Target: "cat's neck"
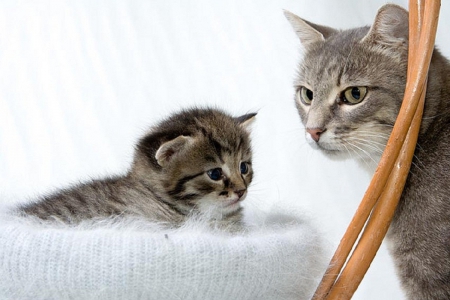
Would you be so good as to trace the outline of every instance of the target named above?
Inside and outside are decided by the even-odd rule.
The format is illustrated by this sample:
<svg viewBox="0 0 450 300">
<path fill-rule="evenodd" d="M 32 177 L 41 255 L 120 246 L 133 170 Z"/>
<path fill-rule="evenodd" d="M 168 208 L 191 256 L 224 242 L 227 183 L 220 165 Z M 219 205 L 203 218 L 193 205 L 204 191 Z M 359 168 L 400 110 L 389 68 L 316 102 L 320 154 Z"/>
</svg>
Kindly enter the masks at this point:
<svg viewBox="0 0 450 300">
<path fill-rule="evenodd" d="M 424 140 L 431 141 L 439 137 L 442 129 L 447 127 L 450 122 L 450 63 L 439 51 L 435 50 L 431 61 L 428 79 L 424 113 L 422 120 L 421 130 L 419 136 L 419 142 Z"/>
</svg>

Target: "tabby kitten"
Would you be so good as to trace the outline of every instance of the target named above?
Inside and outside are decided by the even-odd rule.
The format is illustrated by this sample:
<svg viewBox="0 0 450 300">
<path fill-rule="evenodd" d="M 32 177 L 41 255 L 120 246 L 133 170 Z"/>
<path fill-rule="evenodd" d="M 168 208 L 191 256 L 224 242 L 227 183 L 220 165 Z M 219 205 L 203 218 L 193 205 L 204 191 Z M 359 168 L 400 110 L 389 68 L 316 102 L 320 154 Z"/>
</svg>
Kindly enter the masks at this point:
<svg viewBox="0 0 450 300">
<path fill-rule="evenodd" d="M 364 163 L 376 165 L 387 142 L 401 105 L 406 82 L 408 47 L 408 12 L 399 6 L 389 4 L 380 8 L 372 26 L 340 31 L 308 22 L 289 12 L 285 13 L 305 49 L 304 57 L 299 66 L 298 77 L 295 83 L 297 108 L 306 130 L 307 140 L 329 155 L 341 155 L 355 158 Z M 388 234 L 389 245 L 403 288 L 409 299 L 450 299 L 450 104 L 450 62 L 434 49 L 429 74 L 424 115 L 414 158 L 407 182 Z"/>
<path fill-rule="evenodd" d="M 143 217 L 151 221 L 156 221 L 178 226 L 194 213 L 202 215 L 219 227 L 234 230 L 240 226 L 242 214 L 241 202 L 246 197 L 248 187 L 252 180 L 252 153 L 247 125 L 256 114 L 248 114 L 235 118 L 215 109 L 198 109 L 194 108 L 175 114 L 151 129 L 137 144 L 133 164 L 127 175 L 96 180 L 56 192 L 37 201 L 20 207 L 20 212 L 46 220 L 55 219 L 72 224 L 88 219 L 101 218 L 123 215 L 131 215 Z"/>
</svg>

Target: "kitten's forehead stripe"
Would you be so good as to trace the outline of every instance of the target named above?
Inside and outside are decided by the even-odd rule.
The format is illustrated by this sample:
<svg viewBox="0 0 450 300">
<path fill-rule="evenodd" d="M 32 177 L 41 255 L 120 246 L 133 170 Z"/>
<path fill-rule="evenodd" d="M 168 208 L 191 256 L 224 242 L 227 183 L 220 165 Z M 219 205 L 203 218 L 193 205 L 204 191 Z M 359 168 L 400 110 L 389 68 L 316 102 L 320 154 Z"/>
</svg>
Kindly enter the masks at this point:
<svg viewBox="0 0 450 300">
<path fill-rule="evenodd" d="M 224 146 L 219 142 L 215 140 L 211 139 L 211 143 L 213 144 L 215 152 L 219 159 L 222 164 L 224 163 L 224 160 L 221 152 L 226 150 L 226 147 Z"/>
</svg>

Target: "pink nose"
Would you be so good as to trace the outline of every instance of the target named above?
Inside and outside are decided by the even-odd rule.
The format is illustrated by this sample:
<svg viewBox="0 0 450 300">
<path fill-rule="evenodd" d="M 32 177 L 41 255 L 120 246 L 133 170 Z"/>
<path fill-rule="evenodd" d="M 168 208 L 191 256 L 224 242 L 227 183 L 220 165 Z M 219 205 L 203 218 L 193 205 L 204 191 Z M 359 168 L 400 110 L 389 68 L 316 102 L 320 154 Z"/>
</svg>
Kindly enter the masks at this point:
<svg viewBox="0 0 450 300">
<path fill-rule="evenodd" d="M 306 130 L 310 135 L 315 142 L 318 142 L 322 133 L 326 131 L 326 129 L 316 128 L 307 128 Z"/>
</svg>

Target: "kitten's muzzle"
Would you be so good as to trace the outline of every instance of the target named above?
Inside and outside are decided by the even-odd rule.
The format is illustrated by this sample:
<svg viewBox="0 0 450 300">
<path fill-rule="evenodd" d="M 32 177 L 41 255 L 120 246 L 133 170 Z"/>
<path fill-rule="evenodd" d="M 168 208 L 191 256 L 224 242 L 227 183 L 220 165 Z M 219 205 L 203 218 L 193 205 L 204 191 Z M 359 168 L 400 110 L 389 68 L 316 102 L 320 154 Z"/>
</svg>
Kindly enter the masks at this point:
<svg viewBox="0 0 450 300">
<path fill-rule="evenodd" d="M 241 189 L 243 190 L 236 190 L 231 193 L 232 196 L 233 192 L 237 197 L 236 201 L 242 200 L 240 199 L 245 195 L 246 191 L 246 189 Z M 229 192 L 228 191 L 224 191 L 218 194 L 221 196 L 228 196 L 229 194 Z"/>
<path fill-rule="evenodd" d="M 232 206 L 244 200 L 245 198 L 246 193 L 246 189 L 242 189 L 244 190 L 240 190 L 234 191 L 234 194 L 238 197 L 230 203 L 229 202 L 228 206 Z"/>
<path fill-rule="evenodd" d="M 326 129 L 318 128 L 307 128 L 306 130 L 310 135 L 312 139 L 316 142 L 318 142 L 320 138 L 320 135 L 326 131 Z"/>
</svg>

